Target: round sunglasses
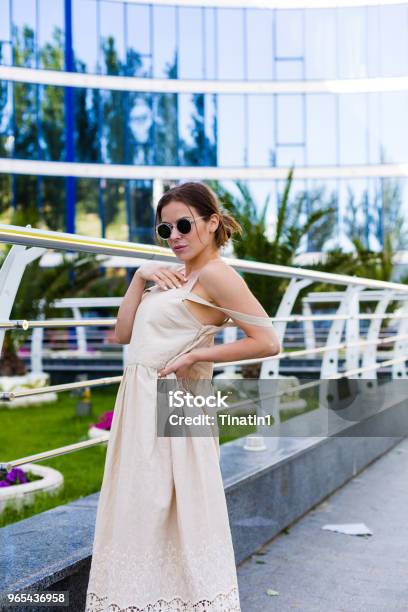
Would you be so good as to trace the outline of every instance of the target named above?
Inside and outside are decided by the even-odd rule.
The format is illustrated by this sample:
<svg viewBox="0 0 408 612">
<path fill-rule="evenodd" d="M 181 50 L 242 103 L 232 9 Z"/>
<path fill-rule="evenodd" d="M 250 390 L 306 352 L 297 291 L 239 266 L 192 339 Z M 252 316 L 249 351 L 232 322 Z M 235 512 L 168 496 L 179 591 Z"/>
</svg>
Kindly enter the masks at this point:
<svg viewBox="0 0 408 612">
<path fill-rule="evenodd" d="M 183 217 L 178 219 L 175 225 L 179 233 L 183 234 L 187 234 L 191 231 L 192 227 L 192 222 L 195 223 L 197 219 L 205 218 L 205 216 L 200 216 L 195 218 L 187 217 Z M 166 240 L 170 238 L 174 225 L 170 223 L 166 222 L 160 222 L 156 227 L 156 231 L 159 237 Z"/>
</svg>

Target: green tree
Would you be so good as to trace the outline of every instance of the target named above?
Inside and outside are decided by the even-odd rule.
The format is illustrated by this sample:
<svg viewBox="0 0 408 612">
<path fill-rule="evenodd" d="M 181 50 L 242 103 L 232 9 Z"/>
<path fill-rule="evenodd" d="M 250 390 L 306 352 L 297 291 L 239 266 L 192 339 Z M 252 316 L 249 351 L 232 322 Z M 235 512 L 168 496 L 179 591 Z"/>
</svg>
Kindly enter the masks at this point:
<svg viewBox="0 0 408 612">
<path fill-rule="evenodd" d="M 233 240 L 234 253 L 239 258 L 285 266 L 292 266 L 304 239 L 310 231 L 323 222 L 325 218 L 335 214 L 336 210 L 331 206 L 326 206 L 321 202 L 322 206 L 306 215 L 303 210 L 306 198 L 304 193 L 297 197 L 294 202 L 290 202 L 290 192 L 293 180 L 293 167 L 289 172 L 282 197 L 278 207 L 275 230 L 273 238 L 269 238 L 267 234 L 267 213 L 270 202 L 270 194 L 266 199 L 259 213 L 253 197 L 249 189 L 244 183 L 237 180 L 236 184 L 240 197 L 236 197 L 216 181 L 209 181 L 209 185 L 216 193 L 223 207 L 237 219 L 243 229 L 243 233 Z M 287 287 L 287 280 L 283 278 L 243 273 L 245 281 L 270 315 L 274 315 Z M 326 238 L 330 234 L 326 229 Z"/>
</svg>

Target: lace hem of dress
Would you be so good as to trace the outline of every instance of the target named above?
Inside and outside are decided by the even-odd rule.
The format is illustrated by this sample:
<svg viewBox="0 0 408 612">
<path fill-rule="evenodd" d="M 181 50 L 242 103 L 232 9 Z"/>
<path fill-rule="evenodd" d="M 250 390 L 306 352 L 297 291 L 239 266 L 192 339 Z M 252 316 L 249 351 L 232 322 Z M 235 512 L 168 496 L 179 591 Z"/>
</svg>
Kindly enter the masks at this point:
<svg viewBox="0 0 408 612">
<path fill-rule="evenodd" d="M 186 601 L 179 597 L 175 597 L 170 600 L 160 599 L 153 603 L 148 603 L 145 607 L 141 608 L 133 605 L 123 608 L 114 603 L 110 603 L 106 608 L 106 601 L 107 597 L 99 597 L 95 592 L 88 592 L 88 602 L 85 612 L 241 612 L 238 594 L 238 589 L 235 587 L 227 593 L 219 593 L 214 599 L 202 599 L 196 602 Z"/>
</svg>

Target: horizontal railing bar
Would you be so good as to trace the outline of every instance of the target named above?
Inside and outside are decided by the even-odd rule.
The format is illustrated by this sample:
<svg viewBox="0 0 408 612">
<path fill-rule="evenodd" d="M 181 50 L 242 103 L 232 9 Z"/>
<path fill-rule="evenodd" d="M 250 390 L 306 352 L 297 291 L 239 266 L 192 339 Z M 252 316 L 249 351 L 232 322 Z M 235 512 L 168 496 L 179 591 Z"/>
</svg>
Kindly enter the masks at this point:
<svg viewBox="0 0 408 612">
<path fill-rule="evenodd" d="M 360 341 L 353 343 L 341 343 L 334 345 L 319 347 L 311 349 L 303 349 L 298 351 L 282 352 L 272 356 L 260 358 L 255 358 L 237 361 L 225 362 L 216 362 L 218 363 L 222 363 L 222 366 L 243 365 L 250 365 L 267 361 L 273 361 L 283 359 L 291 359 L 302 356 L 321 353 L 332 350 L 345 349 L 348 347 L 362 347 L 398 341 L 408 339 L 408 335 L 396 335 L 385 338 L 381 338 L 371 341 Z"/>
<path fill-rule="evenodd" d="M 111 326 L 116 325 L 117 318 L 111 318 L 89 319 L 83 318 L 85 319 L 62 319 L 30 321 L 26 320 L 4 321 L 0 321 L 0 328 L 5 329 L 22 329 L 25 331 L 34 328 L 48 328 L 71 327 L 82 327 L 105 326 Z"/>
<path fill-rule="evenodd" d="M 0 470 L 4 469 L 9 471 L 14 467 L 28 463 L 33 463 L 45 459 L 63 455 L 97 445 L 109 439 L 109 435 L 105 433 L 100 437 L 91 439 L 68 445 L 47 451 L 45 451 L 15 460 L 8 462 L 0 463 Z"/>
<path fill-rule="evenodd" d="M 86 381 L 81 381 L 48 386 L 39 388 L 20 391 L 0 392 L 0 400 L 8 401 L 22 397 L 26 397 L 53 392 L 67 391 L 68 390 L 82 388 L 93 387 L 109 385 L 119 383 L 122 379 L 123 375 L 111 377 L 103 377 Z"/>
<path fill-rule="evenodd" d="M 334 291 L 332 292 L 311 292 L 302 298 L 302 302 L 309 303 L 336 303 L 343 299 L 344 295 L 342 291 Z M 363 291 L 358 294 L 359 301 L 372 302 L 378 301 L 384 297 L 383 291 L 369 289 Z M 391 290 L 390 301 L 404 300 L 408 298 L 408 296 L 395 296 Z"/>
<path fill-rule="evenodd" d="M 34 328 L 82 327 L 105 326 L 111 326 L 116 325 L 117 318 L 110 318 L 106 318 L 62 319 L 37 320 L 39 321 L 18 320 L 0 321 L 0 329 L 21 329 L 26 330 Z M 273 322 L 293 322 L 316 321 L 357 320 L 397 319 L 404 319 L 408 318 L 408 314 L 402 315 L 400 314 L 383 314 L 338 315 L 313 315 L 307 316 L 299 315 L 293 315 L 285 317 L 268 317 Z"/>
<path fill-rule="evenodd" d="M 178 261 L 171 250 L 159 246 L 111 240 L 104 238 L 94 238 L 73 234 L 43 230 L 0 224 L 0 242 L 18 244 L 28 246 L 40 246 L 46 248 L 81 251 L 105 254 L 119 254 L 131 257 L 138 255 L 150 260 L 165 260 Z M 393 290 L 404 294 L 408 294 L 408 286 L 403 284 L 391 282 L 324 272 L 318 272 L 308 269 L 268 264 L 228 257 L 223 259 L 236 269 L 245 272 L 288 278 L 308 279 L 312 282 L 324 282 L 349 286 L 358 286 L 367 288 Z"/>
<path fill-rule="evenodd" d="M 354 369 L 339 373 L 332 376 L 331 378 L 336 379 L 348 377 L 349 375 L 353 375 L 366 372 L 374 369 L 378 369 L 392 365 L 402 362 L 408 361 L 408 355 L 403 355 L 405 356 L 401 357 L 384 361 L 364 367 Z"/>
</svg>

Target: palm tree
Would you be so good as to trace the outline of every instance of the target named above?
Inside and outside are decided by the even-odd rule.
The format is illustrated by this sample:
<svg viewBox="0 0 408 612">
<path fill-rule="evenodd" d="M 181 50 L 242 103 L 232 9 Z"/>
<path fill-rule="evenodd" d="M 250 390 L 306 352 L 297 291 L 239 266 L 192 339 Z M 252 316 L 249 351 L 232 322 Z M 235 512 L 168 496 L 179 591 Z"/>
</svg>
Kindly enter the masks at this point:
<svg viewBox="0 0 408 612">
<path fill-rule="evenodd" d="M 320 207 L 312 210 L 302 218 L 306 204 L 311 195 L 303 191 L 296 197 L 294 202 L 290 202 L 290 192 L 293 180 L 293 166 L 289 171 L 282 197 L 278 207 L 275 230 L 273 238 L 268 237 L 267 214 L 271 196 L 268 195 L 259 213 L 249 188 L 239 180 L 235 183 L 239 193 L 238 199 L 217 181 L 209 181 L 208 185 L 216 194 L 220 202 L 227 212 L 233 215 L 243 228 L 243 233 L 233 240 L 234 253 L 239 258 L 253 261 L 269 263 L 285 266 L 292 266 L 301 246 L 303 239 L 313 232 L 314 237 L 323 232 L 328 240 L 334 225 L 335 207 L 322 205 L 322 193 L 313 195 L 314 202 L 319 201 Z M 253 293 L 271 316 L 275 313 L 287 287 L 287 279 L 276 277 L 243 273 L 244 278 Z"/>
</svg>

